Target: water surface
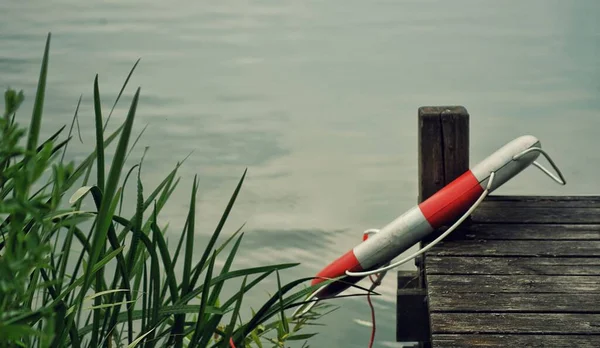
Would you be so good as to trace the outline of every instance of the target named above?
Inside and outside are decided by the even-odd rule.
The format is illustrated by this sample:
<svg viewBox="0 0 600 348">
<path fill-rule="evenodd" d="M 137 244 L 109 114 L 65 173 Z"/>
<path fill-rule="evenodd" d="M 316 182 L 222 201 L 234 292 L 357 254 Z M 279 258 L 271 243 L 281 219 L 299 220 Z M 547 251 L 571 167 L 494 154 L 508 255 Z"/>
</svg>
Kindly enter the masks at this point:
<svg viewBox="0 0 600 348">
<path fill-rule="evenodd" d="M 131 161 L 137 161 L 146 145 L 150 148 L 143 167 L 147 190 L 156 185 L 178 161 L 194 151 L 181 170 L 182 184 L 162 216 L 174 232 L 182 227 L 194 174 L 199 176 L 198 248 L 212 231 L 243 170 L 248 167 L 248 176 L 226 230 L 229 235 L 246 221 L 244 247 L 235 266 L 241 267 L 299 260 L 303 264 L 285 275 L 286 279 L 309 276 L 360 241 L 362 230 L 382 226 L 417 203 L 417 107 L 425 105 L 464 105 L 471 114 L 471 159 L 472 165 L 520 134 L 535 134 L 563 170 L 569 185 L 561 188 L 532 168 L 496 191 L 501 194 L 598 194 L 600 103 L 600 21 L 600 2 L 593 0 L 567 1 L 294 1 L 180 1 L 107 1 L 95 4 L 76 1 L 7 1 L 0 3 L 0 80 L 3 87 L 23 88 L 29 98 L 21 115 L 24 123 L 30 113 L 46 32 L 53 34 L 44 124 L 48 133 L 70 121 L 79 95 L 84 95 L 80 115 L 84 143 L 71 147 L 71 158 L 80 158 L 93 147 L 92 82 L 98 72 L 106 113 L 135 59 L 143 58 L 114 117 L 122 121 L 136 85 L 143 86 L 135 131 L 149 125 Z M 335 301 L 342 307 L 327 317 L 321 335 L 312 341 L 312 347 L 365 347 L 370 333 L 368 307 L 364 298 Z M 395 280 L 392 274 L 378 290 L 384 295 L 377 298 L 377 347 L 395 347 Z M 256 307 L 275 287 L 273 280 L 247 300 Z"/>
</svg>

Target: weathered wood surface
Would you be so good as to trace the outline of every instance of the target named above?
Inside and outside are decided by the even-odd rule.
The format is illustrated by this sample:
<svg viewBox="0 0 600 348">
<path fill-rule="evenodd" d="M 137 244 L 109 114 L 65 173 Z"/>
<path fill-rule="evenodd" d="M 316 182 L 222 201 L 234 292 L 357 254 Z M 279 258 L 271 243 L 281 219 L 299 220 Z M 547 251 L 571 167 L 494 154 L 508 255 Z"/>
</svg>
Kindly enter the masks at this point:
<svg viewBox="0 0 600 348">
<path fill-rule="evenodd" d="M 595 240 L 600 241 L 600 224 L 574 224 L 570 225 L 560 224 L 514 224 L 509 227 L 505 224 L 495 223 L 489 224 L 478 224 L 463 228 L 457 232 L 461 233 L 463 239 L 505 240 Z"/>
<path fill-rule="evenodd" d="M 600 345 L 600 336 L 596 335 L 533 335 L 503 334 L 474 334 L 470 335 L 456 334 L 440 334 L 433 337 L 433 347 L 440 347 L 456 348 L 479 347 L 497 348 L 516 347 L 566 347 L 589 348 L 598 348 Z"/>
<path fill-rule="evenodd" d="M 526 256 L 535 257 L 546 256 L 557 257 L 561 256 L 576 257 L 600 257 L 600 241 L 596 240 L 595 241 L 583 240 L 579 241 L 565 240 L 560 241 L 554 240 L 486 240 L 481 239 L 477 240 L 454 240 L 445 242 L 438 248 L 432 250 L 429 255 L 443 256 L 516 256 Z"/>
<path fill-rule="evenodd" d="M 427 256 L 427 275 L 473 274 L 486 275 L 591 275 L 600 276 L 600 258 L 564 257 L 457 257 Z"/>
<path fill-rule="evenodd" d="M 600 208 L 562 208 L 540 207 L 534 207 L 528 208 L 508 206 L 504 207 L 497 207 L 492 204 L 482 204 L 472 216 L 472 220 L 482 223 L 488 223 L 497 222 L 509 224 L 510 223 L 561 223 L 580 224 L 584 223 L 589 224 L 600 224 Z"/>
<path fill-rule="evenodd" d="M 575 197 L 504 197 L 492 196 L 473 214 L 472 223 L 455 232 L 461 238 L 444 241 L 427 253 L 425 266 L 433 347 L 564 347 L 600 347 L 600 196 Z"/>
<path fill-rule="evenodd" d="M 429 302 L 437 311 L 472 312 L 540 312 L 557 313 L 561 312 L 568 313 L 593 313 L 600 314 L 600 293 L 580 293 L 575 296 L 564 296 L 561 294 L 540 292 L 532 293 L 523 292 L 491 293 L 475 293 L 471 292 L 449 293 L 437 293 L 433 292 Z"/>
<path fill-rule="evenodd" d="M 545 334 L 591 334 L 600 335 L 600 314 L 562 313 L 505 313 L 498 312 L 494 313 L 431 313 L 431 321 L 434 326 L 431 333 L 484 333 Z M 513 344 L 507 344 L 507 347 L 513 347 Z"/>
<path fill-rule="evenodd" d="M 495 204 L 498 206 L 517 206 L 532 207 L 533 204 L 538 207 L 550 207 L 554 208 L 565 207 L 571 207 L 596 208 L 600 207 L 600 196 L 594 195 L 561 196 L 538 196 L 532 195 L 528 196 L 518 195 L 491 195 L 486 198 L 486 204 Z"/>
<path fill-rule="evenodd" d="M 503 196 L 486 199 L 472 215 L 472 221 L 479 223 L 499 223 L 506 224 L 510 223 L 523 224 L 535 224 L 539 223 L 550 224 L 600 224 L 600 199 L 596 196 L 588 196 L 578 200 L 574 197 L 521 197 L 517 196 L 509 197 Z"/>
<path fill-rule="evenodd" d="M 596 292 L 600 293 L 600 277 L 596 276 L 527 275 L 431 275 L 427 274 L 428 286 L 428 291 L 430 296 L 452 296 L 457 293 L 467 293 L 471 292 L 484 293 L 503 293 L 507 292 L 516 293 L 541 293 L 578 294 L 584 292 Z"/>
</svg>

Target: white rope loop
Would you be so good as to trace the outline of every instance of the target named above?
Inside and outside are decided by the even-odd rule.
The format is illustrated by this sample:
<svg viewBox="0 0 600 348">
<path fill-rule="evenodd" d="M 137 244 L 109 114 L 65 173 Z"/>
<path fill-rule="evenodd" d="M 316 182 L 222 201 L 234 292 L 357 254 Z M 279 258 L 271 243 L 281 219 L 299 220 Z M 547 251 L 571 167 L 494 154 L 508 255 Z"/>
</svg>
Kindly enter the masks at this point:
<svg viewBox="0 0 600 348">
<path fill-rule="evenodd" d="M 558 177 L 552 173 L 542 165 L 536 161 L 532 163 L 544 173 L 556 182 L 561 185 L 565 185 L 566 181 L 563 175 L 552 159 L 549 154 L 542 149 L 538 147 L 531 147 L 514 156 L 512 160 L 518 160 L 525 155 L 531 152 L 537 152 L 543 155 L 548 161 L 554 170 L 558 175 Z"/>
</svg>

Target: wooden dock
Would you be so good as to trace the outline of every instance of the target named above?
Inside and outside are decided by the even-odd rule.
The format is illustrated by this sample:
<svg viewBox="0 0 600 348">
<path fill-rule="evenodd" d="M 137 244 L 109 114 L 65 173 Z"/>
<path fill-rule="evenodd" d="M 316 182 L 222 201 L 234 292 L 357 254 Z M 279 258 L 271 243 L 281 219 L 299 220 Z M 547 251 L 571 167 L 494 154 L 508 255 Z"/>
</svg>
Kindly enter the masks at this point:
<svg viewBox="0 0 600 348">
<path fill-rule="evenodd" d="M 467 222 L 417 262 L 418 272 L 398 272 L 397 342 L 416 342 L 419 347 L 600 347 L 600 196 L 492 196 L 487 198 Z M 463 107 L 429 107 L 419 109 L 420 158 L 419 201 L 424 200 L 468 169 L 468 114 Z"/>
</svg>

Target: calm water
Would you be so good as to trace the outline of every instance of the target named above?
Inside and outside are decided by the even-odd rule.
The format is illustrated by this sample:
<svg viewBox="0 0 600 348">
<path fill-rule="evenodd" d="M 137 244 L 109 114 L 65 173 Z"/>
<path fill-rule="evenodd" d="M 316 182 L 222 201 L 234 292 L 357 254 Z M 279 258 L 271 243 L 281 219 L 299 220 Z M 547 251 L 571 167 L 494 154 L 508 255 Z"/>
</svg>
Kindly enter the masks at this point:
<svg viewBox="0 0 600 348">
<path fill-rule="evenodd" d="M 143 146 L 150 146 L 143 177 L 148 191 L 184 156 L 195 151 L 181 170 L 182 182 L 162 219 L 171 221 L 172 232 L 181 227 L 194 174 L 200 175 L 198 248 L 212 231 L 244 168 L 250 171 L 225 234 L 230 234 L 246 221 L 245 249 L 239 256 L 237 267 L 279 262 L 302 261 L 302 265 L 286 275 L 286 279 L 309 276 L 360 241 L 362 230 L 382 226 L 416 203 L 417 107 L 424 105 L 463 104 L 471 114 L 471 159 L 474 164 L 505 143 L 522 134 L 535 134 L 565 172 L 569 185 L 561 188 L 531 168 L 496 192 L 508 194 L 598 194 L 600 103 L 600 2 L 596 0 L 564 1 L 287 1 L 192 1 L 172 3 L 161 1 L 107 1 L 94 5 L 79 1 L 4 1 L 0 2 L 0 84 L 23 89 L 30 98 L 21 116 L 28 118 L 46 33 L 53 32 L 45 121 L 47 132 L 69 122 L 80 94 L 84 94 L 80 114 L 84 143 L 71 147 L 72 158 L 79 158 L 93 147 L 92 82 L 98 72 L 104 104 L 107 113 L 126 75 L 138 56 L 142 60 L 114 120 L 122 119 L 136 86 L 143 86 L 136 130 L 149 126 L 132 161 L 139 159 Z M 322 334 L 312 341 L 314 347 L 366 347 L 370 331 L 368 306 L 363 298 L 335 301 L 342 308 L 327 317 Z M 395 347 L 395 278 L 389 274 L 377 299 L 377 347 Z M 275 286 L 274 280 L 252 294 L 248 304 L 258 305 Z"/>
</svg>

